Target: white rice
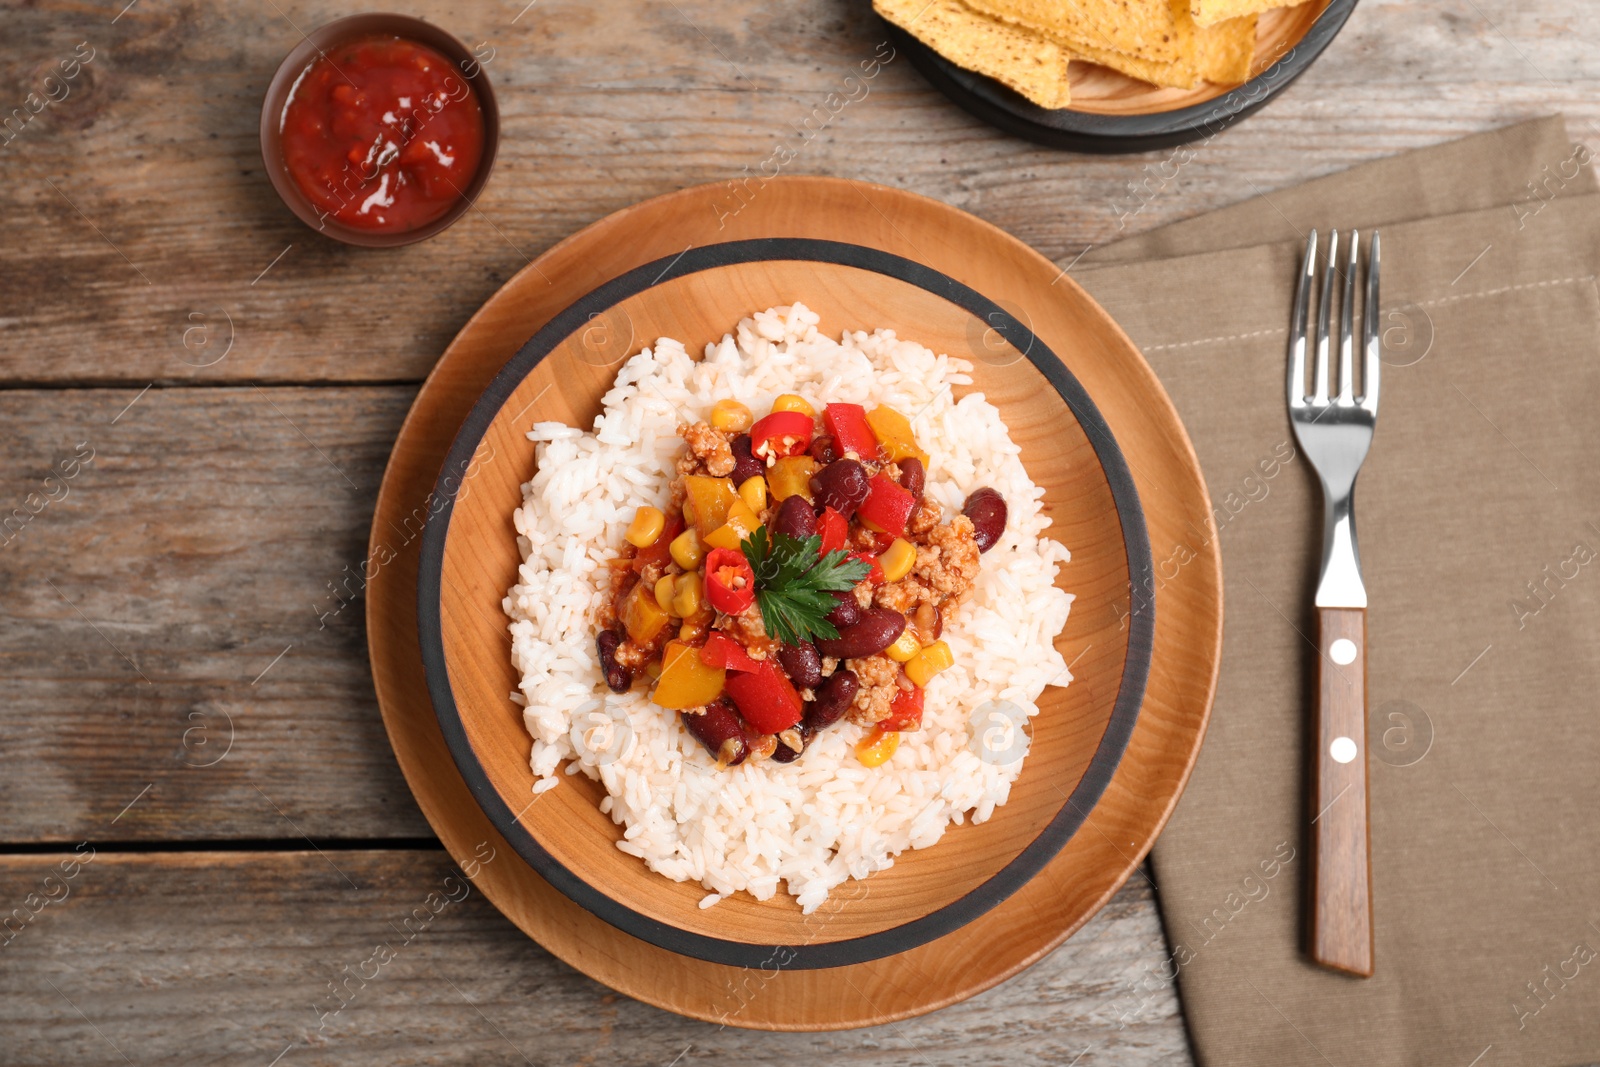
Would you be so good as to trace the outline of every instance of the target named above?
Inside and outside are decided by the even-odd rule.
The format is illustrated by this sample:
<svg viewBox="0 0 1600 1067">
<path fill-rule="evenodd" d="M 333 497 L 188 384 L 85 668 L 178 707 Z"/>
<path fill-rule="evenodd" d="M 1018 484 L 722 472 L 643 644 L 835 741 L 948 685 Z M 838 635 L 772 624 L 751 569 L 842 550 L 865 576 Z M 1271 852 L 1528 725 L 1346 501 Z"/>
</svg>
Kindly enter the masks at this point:
<svg viewBox="0 0 1600 1067">
<path fill-rule="evenodd" d="M 1066 685 L 1071 676 L 1052 642 L 1065 626 L 1072 598 L 1053 584 L 1068 551 L 1041 533 L 1049 523 L 997 409 L 975 391 L 955 401 L 951 386 L 970 385 L 970 365 L 884 331 L 846 333 L 838 342 L 817 332 L 818 316 L 798 303 L 755 314 L 694 361 L 679 341 L 662 338 L 624 363 L 590 434 L 553 421 L 533 424 L 538 468 L 514 517 L 524 561 L 503 606 L 511 618 L 512 660 L 523 678 L 513 700 L 524 706 L 537 793 L 559 786 L 561 769 L 599 780 L 609 794 L 599 805 L 625 832 L 616 846 L 671 880 L 696 880 L 709 891 L 702 908 L 742 889 L 765 901 L 783 885 L 808 914 L 839 884 L 891 866 L 900 851 L 934 845 L 950 823 L 983 822 L 1006 800 L 1026 754 L 1025 723 L 1045 685 Z M 904 735 L 891 761 L 870 770 L 855 759 L 852 746 L 867 731 L 847 722 L 823 730 L 795 763 L 760 762 L 721 770 L 672 713 L 650 702 L 644 683 L 620 696 L 605 688 L 596 660 L 594 618 L 608 587 L 606 560 L 615 556 L 638 506 L 663 504 L 682 448 L 677 425 L 705 418 L 715 400 L 731 396 L 761 413 L 782 392 L 798 393 L 820 410 L 824 402 L 883 403 L 911 415 L 919 445 L 931 456 L 925 491 L 953 516 L 973 488 L 993 486 L 1010 507 L 1006 535 L 984 557 L 974 592 L 945 633 L 956 663 L 928 685 L 923 729 Z"/>
</svg>

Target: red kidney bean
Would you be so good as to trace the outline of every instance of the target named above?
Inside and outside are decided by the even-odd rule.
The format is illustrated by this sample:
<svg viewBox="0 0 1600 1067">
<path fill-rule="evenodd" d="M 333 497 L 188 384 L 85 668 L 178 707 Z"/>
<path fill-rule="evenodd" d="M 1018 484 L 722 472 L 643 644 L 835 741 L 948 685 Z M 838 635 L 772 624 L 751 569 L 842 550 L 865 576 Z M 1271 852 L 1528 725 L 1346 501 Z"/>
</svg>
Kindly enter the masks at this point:
<svg viewBox="0 0 1600 1067">
<path fill-rule="evenodd" d="M 848 520 L 866 499 L 870 492 L 870 481 L 863 465 L 855 460 L 841 459 L 822 468 L 810 477 L 810 486 L 815 504 L 820 507 L 832 507 Z"/>
<path fill-rule="evenodd" d="M 808 689 L 816 687 L 822 680 L 821 658 L 816 646 L 810 642 L 802 642 L 799 646 L 783 645 L 778 649 L 777 656 L 789 678 L 797 688 Z"/>
<path fill-rule="evenodd" d="M 722 697 L 699 712 L 684 711 L 679 714 L 689 732 L 705 745 L 714 757 L 727 766 L 737 765 L 745 759 L 750 750 L 749 738 L 750 732 L 731 702 Z"/>
<path fill-rule="evenodd" d="M 929 601 L 922 601 L 917 606 L 912 620 L 919 642 L 925 646 L 939 639 L 942 632 L 942 615 Z"/>
<path fill-rule="evenodd" d="M 900 485 L 915 497 L 920 498 L 923 494 L 925 482 L 925 468 L 919 457 L 908 457 L 897 461 L 900 469 Z"/>
<path fill-rule="evenodd" d="M 996 544 L 1003 534 L 1007 521 L 1008 509 L 1003 496 L 994 488 L 984 487 L 973 491 L 966 499 L 962 512 L 972 521 L 975 532 L 975 540 L 980 552 L 986 552 Z"/>
<path fill-rule="evenodd" d="M 861 617 L 862 611 L 852 592 L 837 592 L 833 594 L 838 602 L 837 606 L 827 616 L 828 620 L 837 628 L 841 629 L 854 624 Z"/>
<path fill-rule="evenodd" d="M 609 688 L 615 692 L 622 693 L 626 692 L 631 688 L 633 677 L 631 669 L 618 663 L 615 657 L 615 653 L 621 642 L 621 637 L 615 630 L 602 630 L 597 635 L 596 646 L 605 680 Z"/>
<path fill-rule="evenodd" d="M 778 507 L 777 513 L 772 522 L 773 532 L 803 539 L 815 535 L 817 531 L 816 514 L 812 506 L 803 496 L 797 494 L 785 498 Z"/>
<path fill-rule="evenodd" d="M 752 476 L 765 475 L 766 469 L 763 461 L 753 456 L 750 434 L 739 434 L 730 441 L 730 447 L 735 459 L 735 465 L 730 477 L 736 487 Z"/>
<path fill-rule="evenodd" d="M 894 643 L 905 629 L 906 621 L 902 613 L 886 608 L 873 608 L 864 611 L 857 622 L 841 629 L 837 639 L 818 641 L 818 647 L 822 654 L 842 659 L 866 657 L 879 653 Z"/>
<path fill-rule="evenodd" d="M 814 437 L 809 447 L 809 454 L 819 465 L 826 466 L 840 459 L 835 440 L 831 435 L 821 435 Z"/>
<path fill-rule="evenodd" d="M 776 746 L 770 758 L 775 762 L 782 764 L 791 763 L 800 756 L 808 745 L 814 732 L 803 722 L 794 728 L 799 734 L 802 746 L 800 752 L 788 747 L 781 736 L 776 738 Z"/>
<path fill-rule="evenodd" d="M 802 726 L 814 733 L 842 719 L 853 703 L 859 689 L 859 679 L 853 671 L 842 668 L 837 670 L 817 689 L 813 700 L 807 703 Z"/>
</svg>

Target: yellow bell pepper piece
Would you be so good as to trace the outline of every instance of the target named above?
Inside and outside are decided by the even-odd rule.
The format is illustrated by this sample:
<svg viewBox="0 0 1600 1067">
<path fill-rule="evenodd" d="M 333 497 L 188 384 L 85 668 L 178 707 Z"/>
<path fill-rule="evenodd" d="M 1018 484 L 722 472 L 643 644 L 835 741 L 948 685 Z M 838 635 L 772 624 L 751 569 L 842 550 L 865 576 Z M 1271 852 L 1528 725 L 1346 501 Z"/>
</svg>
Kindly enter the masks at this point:
<svg viewBox="0 0 1600 1067">
<path fill-rule="evenodd" d="M 706 536 L 726 523 L 729 508 L 739 499 L 730 479 L 698 475 L 688 475 L 685 479 L 687 493 L 686 502 L 692 517 L 688 516 L 704 540 Z"/>
<path fill-rule="evenodd" d="M 869 768 L 880 766 L 891 758 L 897 749 L 900 741 L 900 733 L 892 731 L 886 732 L 875 729 L 856 743 L 855 750 L 856 757 L 861 764 Z"/>
<path fill-rule="evenodd" d="M 739 548 L 740 542 L 760 526 L 759 516 L 741 499 L 736 499 L 729 508 L 724 525 L 702 538 L 707 546 L 735 550 Z"/>
<path fill-rule="evenodd" d="M 710 419 L 711 425 L 717 430 L 740 433 L 750 429 L 754 421 L 753 413 L 749 407 L 739 401 L 730 399 L 723 399 L 715 402 L 712 408 Z"/>
<path fill-rule="evenodd" d="M 754 475 L 740 484 L 737 491 L 740 497 L 752 511 L 759 514 L 767 505 L 767 483 L 764 477 L 760 475 Z"/>
<path fill-rule="evenodd" d="M 878 406 L 866 415 L 867 421 L 890 460 L 896 461 L 913 456 L 920 459 L 926 465 L 929 461 L 929 455 L 920 449 L 916 441 L 908 418 L 897 410 L 884 406 Z"/>
<path fill-rule="evenodd" d="M 661 674 L 652 698 L 659 706 L 673 711 L 702 706 L 714 700 L 722 693 L 725 680 L 725 669 L 708 666 L 701 660 L 699 648 L 675 640 L 667 643 L 663 652 Z"/>
<path fill-rule="evenodd" d="M 658 539 L 664 528 L 666 518 L 660 509 L 650 506 L 645 506 L 638 509 L 634 518 L 624 536 L 629 543 L 639 548 L 649 547 Z"/>
<path fill-rule="evenodd" d="M 913 545 L 901 538 L 895 538 L 887 549 L 877 559 L 887 582 L 897 582 L 910 573 L 916 558 L 916 550 Z"/>
<path fill-rule="evenodd" d="M 670 621 L 670 616 L 659 604 L 651 587 L 643 581 L 636 583 L 623 599 L 618 612 L 630 639 L 640 645 L 648 645 Z"/>
<path fill-rule="evenodd" d="M 808 455 L 779 458 L 767 471 L 767 488 L 773 501 L 778 502 L 798 494 L 808 501 L 812 499 L 809 484 L 810 479 L 817 469 L 817 461 Z"/>
<path fill-rule="evenodd" d="M 953 655 L 947 642 L 940 640 L 924 648 L 905 664 L 905 672 L 912 682 L 918 686 L 925 688 L 932 677 L 954 665 Z"/>
<path fill-rule="evenodd" d="M 896 662 L 907 663 L 920 653 L 921 647 L 912 629 L 907 627 L 896 641 L 883 651 L 885 655 Z"/>
</svg>

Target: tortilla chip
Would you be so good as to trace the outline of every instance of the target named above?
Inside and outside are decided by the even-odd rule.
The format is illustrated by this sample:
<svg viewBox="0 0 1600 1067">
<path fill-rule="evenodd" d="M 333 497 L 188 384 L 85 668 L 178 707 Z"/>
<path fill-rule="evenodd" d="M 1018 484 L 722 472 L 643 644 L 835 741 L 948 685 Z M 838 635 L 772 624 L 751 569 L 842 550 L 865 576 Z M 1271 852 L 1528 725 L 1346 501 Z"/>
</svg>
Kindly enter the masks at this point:
<svg viewBox="0 0 1600 1067">
<path fill-rule="evenodd" d="M 1059 109 L 1071 103 L 1068 70 L 1070 58 L 1066 49 L 1045 37 L 973 11 L 957 0 L 874 0 L 874 9 L 884 18 L 910 33 L 959 66 L 1002 82 L 1042 108 Z"/>
<path fill-rule="evenodd" d="M 1112 69 L 1136 79 L 1160 86 L 1187 89 L 1195 88 L 1201 80 L 1201 70 L 1192 62 L 1165 63 L 1127 55 L 1108 49 L 1097 49 L 1072 42 L 1066 46 L 1075 58 Z"/>
<path fill-rule="evenodd" d="M 1296 6 L 1305 0 L 1191 0 L 1191 12 L 1194 22 L 1202 27 L 1215 25 L 1226 20 L 1279 8 Z"/>
<path fill-rule="evenodd" d="M 1197 29 L 1201 39 L 1200 60 L 1200 72 L 1206 80 L 1221 85 L 1237 85 L 1248 81 L 1251 75 L 1255 49 L 1257 20 L 1254 13 Z"/>
<path fill-rule="evenodd" d="M 1049 36 L 1087 51 L 1114 52 L 1162 63 L 1196 63 L 1198 41 L 1189 7 L 1191 0 L 968 0 L 971 7 L 985 14 Z"/>
</svg>

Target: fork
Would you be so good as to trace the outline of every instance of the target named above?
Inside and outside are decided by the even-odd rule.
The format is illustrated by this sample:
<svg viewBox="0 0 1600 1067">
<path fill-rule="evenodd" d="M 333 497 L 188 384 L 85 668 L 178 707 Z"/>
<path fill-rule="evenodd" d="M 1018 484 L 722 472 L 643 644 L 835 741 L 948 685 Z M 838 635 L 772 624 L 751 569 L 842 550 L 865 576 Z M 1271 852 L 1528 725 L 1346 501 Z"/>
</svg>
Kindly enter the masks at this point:
<svg viewBox="0 0 1600 1067">
<path fill-rule="evenodd" d="M 1352 503 L 1354 483 L 1372 442 L 1377 413 L 1380 371 L 1380 345 L 1378 332 L 1380 241 L 1374 231 L 1364 296 L 1362 394 L 1354 394 L 1353 314 L 1359 261 L 1359 233 L 1351 231 L 1339 303 L 1337 393 L 1330 395 L 1329 336 L 1338 267 L 1339 233 L 1330 234 L 1317 311 L 1315 355 L 1310 395 L 1306 393 L 1307 304 L 1317 267 L 1317 232 L 1308 236 L 1292 314 L 1288 354 L 1287 405 L 1296 440 L 1321 481 L 1324 499 L 1324 542 L 1321 573 L 1314 600 L 1318 621 L 1318 674 L 1314 710 L 1313 796 L 1317 813 L 1311 829 L 1313 864 L 1309 953 L 1319 965 L 1363 977 L 1373 974 L 1366 718 L 1365 589 L 1361 574 Z"/>
</svg>

